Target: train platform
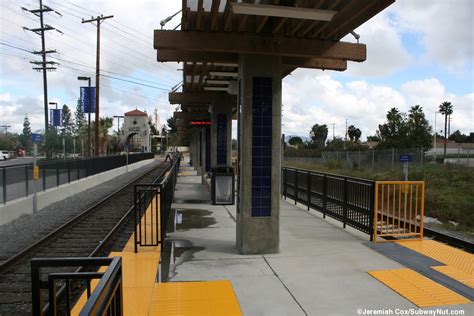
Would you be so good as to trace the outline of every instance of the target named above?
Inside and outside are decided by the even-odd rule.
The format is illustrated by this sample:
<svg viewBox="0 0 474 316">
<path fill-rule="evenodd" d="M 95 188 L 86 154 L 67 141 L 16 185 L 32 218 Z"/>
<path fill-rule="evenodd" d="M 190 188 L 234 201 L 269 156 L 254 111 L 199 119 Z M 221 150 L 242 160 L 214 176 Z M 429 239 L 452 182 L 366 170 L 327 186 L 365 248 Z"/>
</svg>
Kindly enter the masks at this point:
<svg viewBox="0 0 474 316">
<path fill-rule="evenodd" d="M 280 249 L 276 254 L 240 255 L 236 248 L 236 205 L 212 205 L 205 185 L 192 167 L 182 165 L 176 179 L 175 194 L 168 220 L 167 237 L 162 245 L 138 246 L 135 254 L 136 238 L 132 235 L 122 250 L 110 252 L 109 257 L 121 257 L 122 267 L 123 315 L 362 315 L 400 315 L 404 314 L 457 315 L 471 315 L 474 311 L 473 298 L 474 255 L 433 240 L 372 243 L 366 234 L 351 228 L 342 229 L 340 222 L 327 218 L 290 200 L 280 200 Z M 157 196 L 151 200 L 139 224 L 148 228 L 141 231 L 139 239 L 153 241 L 153 227 L 161 227 L 161 216 L 154 215 L 161 198 Z M 87 300 L 85 292 L 72 311 L 72 315 L 79 315 Z M 96 279 L 91 285 L 95 288 L 98 283 Z"/>
<path fill-rule="evenodd" d="M 278 254 L 241 255 L 237 252 L 235 244 L 236 232 L 236 206 L 213 206 L 207 201 L 209 195 L 193 168 L 181 165 L 173 206 L 175 220 L 173 231 L 169 233 L 162 256 L 162 264 L 158 279 L 165 282 L 196 282 L 216 280 L 227 280 L 231 283 L 243 315 L 354 315 L 379 311 L 407 311 L 416 309 L 433 310 L 440 309 L 467 314 L 474 312 L 474 307 L 472 303 L 472 283 L 465 283 L 464 292 L 436 279 L 431 281 L 409 262 L 398 260 L 395 255 L 401 251 L 386 248 L 400 247 L 408 251 L 401 255 L 410 255 L 412 250 L 425 259 L 435 261 L 434 265 L 449 267 L 449 259 L 437 257 L 433 258 L 428 245 L 373 244 L 368 240 L 368 236 L 350 228 L 342 229 L 340 223 L 322 217 L 318 213 L 282 200 L 280 218 L 280 250 Z M 472 255 L 461 252 L 465 263 L 454 264 L 454 268 L 463 266 L 465 282 L 472 282 Z M 407 289 L 399 284 L 410 283 Z M 441 253 L 446 253 L 447 249 L 441 249 Z M 456 280 L 450 282 L 459 285 Z"/>
</svg>

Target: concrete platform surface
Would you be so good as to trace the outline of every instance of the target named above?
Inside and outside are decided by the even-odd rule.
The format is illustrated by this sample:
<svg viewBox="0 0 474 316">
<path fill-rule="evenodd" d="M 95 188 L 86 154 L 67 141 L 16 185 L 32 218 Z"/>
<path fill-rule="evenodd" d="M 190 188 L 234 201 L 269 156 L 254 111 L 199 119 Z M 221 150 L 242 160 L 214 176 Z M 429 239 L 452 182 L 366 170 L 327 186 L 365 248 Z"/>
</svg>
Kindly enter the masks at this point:
<svg viewBox="0 0 474 316">
<path fill-rule="evenodd" d="M 175 200 L 182 203 L 174 203 L 173 207 L 183 222 L 176 224 L 176 231 L 169 233 L 168 238 L 174 243 L 170 265 L 169 281 L 190 281 L 227 279 L 231 281 L 244 315 L 358 315 L 367 310 L 400 310 L 419 309 L 417 307 L 366 273 L 371 270 L 399 269 L 403 266 L 368 247 L 369 236 L 351 229 L 342 229 L 341 224 L 321 217 L 318 213 L 281 201 L 280 238 L 280 251 L 276 254 L 254 255 L 239 255 L 236 248 L 235 206 L 215 206 L 202 202 L 197 203 L 185 202 L 192 200 L 204 200 L 207 194 L 204 190 L 199 176 L 192 173 L 192 168 L 184 166 L 180 169 L 182 175 L 178 180 Z M 474 312 L 473 304 L 467 305 L 452 305 L 446 308 L 464 311 L 464 316 Z M 179 245 L 185 243 L 186 247 L 180 249 Z"/>
</svg>

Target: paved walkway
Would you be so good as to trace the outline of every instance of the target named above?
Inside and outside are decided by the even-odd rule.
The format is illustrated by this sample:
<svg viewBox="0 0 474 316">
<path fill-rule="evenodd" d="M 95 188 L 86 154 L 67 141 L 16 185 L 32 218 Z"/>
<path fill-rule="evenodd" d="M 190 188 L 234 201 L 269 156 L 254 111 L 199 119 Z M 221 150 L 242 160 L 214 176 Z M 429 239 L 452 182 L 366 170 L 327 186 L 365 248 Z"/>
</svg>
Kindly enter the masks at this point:
<svg viewBox="0 0 474 316">
<path fill-rule="evenodd" d="M 231 281 L 244 315 L 358 315 L 358 309 L 393 309 L 402 309 L 406 310 L 417 307 L 369 275 L 367 271 L 374 270 L 403 268 L 403 266 L 368 247 L 368 236 L 351 229 L 342 229 L 342 224 L 328 219 L 324 219 L 316 212 L 308 212 L 304 209 L 282 201 L 281 206 L 280 235 L 280 250 L 279 254 L 257 255 L 241 255 L 237 253 L 235 245 L 236 232 L 235 215 L 235 206 L 214 206 L 207 203 L 191 203 L 208 197 L 199 177 L 189 167 L 183 166 L 178 181 L 175 200 L 179 202 L 173 205 L 182 221 L 168 237 L 173 241 L 173 257 L 170 264 L 170 281 L 190 281 L 227 279 Z M 471 305 L 450 306 L 450 308 L 465 310 L 465 316 L 474 311 Z"/>
</svg>

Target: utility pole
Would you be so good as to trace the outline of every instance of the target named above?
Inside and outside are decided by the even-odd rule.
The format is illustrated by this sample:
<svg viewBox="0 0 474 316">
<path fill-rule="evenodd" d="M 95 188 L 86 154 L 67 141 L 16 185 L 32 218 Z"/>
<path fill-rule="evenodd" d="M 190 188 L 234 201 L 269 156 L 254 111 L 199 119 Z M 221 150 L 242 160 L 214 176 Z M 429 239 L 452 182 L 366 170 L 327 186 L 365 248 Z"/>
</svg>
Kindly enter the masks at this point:
<svg viewBox="0 0 474 316">
<path fill-rule="evenodd" d="M 452 114 L 448 115 L 448 132 L 447 136 L 449 139 L 450 134 L 451 136 L 450 131 L 451 116 L 451 115 Z"/>
<path fill-rule="evenodd" d="M 333 142 L 335 138 L 335 123 L 331 123 L 333 127 Z"/>
<path fill-rule="evenodd" d="M 9 125 L 1 125 L 0 127 L 4 129 L 4 133 L 7 134 L 8 132 L 8 128 L 12 127 Z"/>
<path fill-rule="evenodd" d="M 99 129 L 100 114 L 99 109 L 99 94 L 100 60 L 100 26 L 103 21 L 110 18 L 113 18 L 113 15 L 107 16 L 100 15 L 95 18 L 92 18 L 88 20 L 82 20 L 82 23 L 96 22 L 97 32 L 97 40 L 96 63 L 96 107 L 95 118 L 96 122 L 95 127 L 95 156 L 100 156 Z"/>
<path fill-rule="evenodd" d="M 120 119 L 125 117 L 123 116 L 118 116 L 114 115 L 113 118 L 117 118 L 118 123 L 117 130 L 119 136 L 120 130 Z"/>
<path fill-rule="evenodd" d="M 22 10 L 33 14 L 40 18 L 40 28 L 30 29 L 24 26 L 24 29 L 35 33 L 41 36 L 41 41 L 42 47 L 41 51 L 36 51 L 32 53 L 42 56 L 42 61 L 30 61 L 33 65 L 37 65 L 42 67 L 33 67 L 34 70 L 41 71 L 43 72 L 44 105 L 44 112 L 45 132 L 47 132 L 49 124 L 48 119 L 48 100 L 47 77 L 47 71 L 53 71 L 57 68 L 53 66 L 59 64 L 52 61 L 46 61 L 47 54 L 54 53 L 57 51 L 53 50 L 46 50 L 45 37 L 45 31 L 55 30 L 56 29 L 44 23 L 43 13 L 53 11 L 60 16 L 62 16 L 60 13 L 54 10 L 47 6 L 42 4 L 42 0 L 39 0 L 39 9 L 34 9 L 30 10 L 26 8 L 22 7 Z"/>
<path fill-rule="evenodd" d="M 348 134 L 347 129 L 348 120 L 346 117 L 345 124 L 345 140 L 347 143 L 347 138 Z"/>
</svg>

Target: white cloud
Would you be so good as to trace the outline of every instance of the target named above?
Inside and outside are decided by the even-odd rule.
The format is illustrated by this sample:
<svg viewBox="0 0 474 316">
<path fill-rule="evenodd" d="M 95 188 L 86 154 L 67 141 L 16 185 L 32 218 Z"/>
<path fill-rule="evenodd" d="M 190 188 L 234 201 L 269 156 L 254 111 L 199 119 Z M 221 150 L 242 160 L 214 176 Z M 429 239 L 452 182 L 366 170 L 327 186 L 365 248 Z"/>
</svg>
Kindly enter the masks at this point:
<svg viewBox="0 0 474 316">
<path fill-rule="evenodd" d="M 471 67 L 467 72 L 472 76 L 472 64 L 474 53 L 474 2 L 470 0 L 441 1 L 421 0 L 414 1 L 410 0 L 399 0 L 393 5 L 391 10 L 395 13 L 394 23 L 400 32 L 411 32 L 416 34 L 421 38 L 421 43 L 426 51 L 422 59 L 423 62 L 427 62 L 434 61 L 442 67 L 459 74 L 466 74 L 466 65 Z"/>
</svg>

